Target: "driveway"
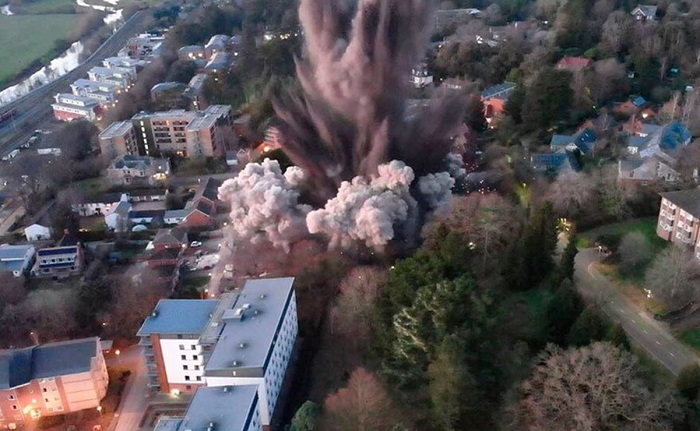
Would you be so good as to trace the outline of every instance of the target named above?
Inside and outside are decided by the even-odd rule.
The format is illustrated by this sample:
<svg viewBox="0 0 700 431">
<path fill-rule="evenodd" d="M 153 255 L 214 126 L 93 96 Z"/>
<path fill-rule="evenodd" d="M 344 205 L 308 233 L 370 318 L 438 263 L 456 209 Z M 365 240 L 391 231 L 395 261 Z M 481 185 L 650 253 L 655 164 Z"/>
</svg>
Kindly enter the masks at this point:
<svg viewBox="0 0 700 431">
<path fill-rule="evenodd" d="M 602 256 L 596 248 L 581 249 L 576 257 L 575 279 L 577 288 L 587 301 L 599 303 L 602 310 L 614 321 L 621 324 L 631 341 L 636 345 L 644 349 L 648 354 L 672 373 L 677 376 L 684 367 L 694 362 L 700 364 L 700 357 L 693 351 L 672 336 L 667 325 L 654 319 L 650 313 L 640 309 L 620 292 L 613 283 L 598 271 L 593 264 L 598 263 Z"/>
<path fill-rule="evenodd" d="M 108 428 L 108 431 L 134 431 L 139 430 L 139 424 L 147 408 L 150 391 L 147 385 L 146 369 L 140 346 L 134 346 L 123 353 L 117 358 L 110 358 L 107 365 L 127 368 L 132 372 L 125 387 L 119 407 L 114 419 Z"/>
</svg>

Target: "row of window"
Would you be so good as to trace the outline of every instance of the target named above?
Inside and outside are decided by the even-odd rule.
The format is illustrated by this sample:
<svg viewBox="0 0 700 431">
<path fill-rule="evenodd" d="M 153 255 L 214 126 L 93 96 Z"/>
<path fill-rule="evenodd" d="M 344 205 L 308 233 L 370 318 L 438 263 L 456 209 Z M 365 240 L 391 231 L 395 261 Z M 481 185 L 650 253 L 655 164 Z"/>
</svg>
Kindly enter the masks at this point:
<svg viewBox="0 0 700 431">
<path fill-rule="evenodd" d="M 187 360 L 187 355 L 181 355 L 181 360 Z M 192 360 L 198 360 L 198 355 L 193 355 L 192 358 Z"/>
</svg>

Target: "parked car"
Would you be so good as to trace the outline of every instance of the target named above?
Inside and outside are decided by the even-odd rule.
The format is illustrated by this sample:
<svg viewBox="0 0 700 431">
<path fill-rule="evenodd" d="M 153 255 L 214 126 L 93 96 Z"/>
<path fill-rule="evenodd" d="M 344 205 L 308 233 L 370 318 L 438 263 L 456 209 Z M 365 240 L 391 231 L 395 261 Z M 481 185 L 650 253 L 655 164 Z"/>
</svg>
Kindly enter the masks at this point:
<svg viewBox="0 0 700 431">
<path fill-rule="evenodd" d="M 202 246 L 202 242 L 198 241 L 192 241 L 190 245 L 190 247 L 200 247 Z"/>
</svg>

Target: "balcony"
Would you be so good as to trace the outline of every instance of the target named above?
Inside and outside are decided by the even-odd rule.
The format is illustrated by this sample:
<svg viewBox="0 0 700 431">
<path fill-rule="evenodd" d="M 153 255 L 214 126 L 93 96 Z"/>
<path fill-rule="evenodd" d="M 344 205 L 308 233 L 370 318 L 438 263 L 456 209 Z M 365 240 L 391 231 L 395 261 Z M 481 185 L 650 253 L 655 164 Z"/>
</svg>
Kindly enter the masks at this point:
<svg viewBox="0 0 700 431">
<path fill-rule="evenodd" d="M 138 345 L 141 346 L 150 347 L 154 344 L 152 344 L 152 340 L 148 337 L 142 337 L 139 342 Z M 144 351 L 146 350 L 145 348 Z"/>
</svg>

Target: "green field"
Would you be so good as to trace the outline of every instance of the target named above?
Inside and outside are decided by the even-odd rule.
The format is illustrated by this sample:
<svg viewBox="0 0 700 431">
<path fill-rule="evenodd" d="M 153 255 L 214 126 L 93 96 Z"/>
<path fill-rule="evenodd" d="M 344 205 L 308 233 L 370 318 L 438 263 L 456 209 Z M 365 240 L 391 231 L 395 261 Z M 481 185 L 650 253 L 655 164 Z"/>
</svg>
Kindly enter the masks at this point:
<svg viewBox="0 0 700 431">
<path fill-rule="evenodd" d="M 65 38 L 71 29 L 78 15 L 72 14 L 54 14 L 50 15 L 16 15 L 10 16 L 0 15 L 0 56 L 3 60 L 0 64 L 0 83 L 10 80 L 35 60 L 40 59 L 49 53 L 54 45 L 55 40 Z"/>
<path fill-rule="evenodd" d="M 70 14 L 74 13 L 77 7 L 75 0 L 35 0 L 37 1 L 26 2 L 26 0 L 22 6 L 13 9 L 14 13 L 23 15 L 28 14 Z"/>
<path fill-rule="evenodd" d="M 605 225 L 583 232 L 579 234 L 579 248 L 583 248 L 592 246 L 596 238 L 602 235 L 615 236 L 621 237 L 630 232 L 641 232 L 646 236 L 655 252 L 667 247 L 667 242 L 660 238 L 656 233 L 657 217 L 653 218 L 645 218 L 629 220 L 624 222 L 609 224 Z"/>
<path fill-rule="evenodd" d="M 687 345 L 699 352 L 700 352 L 700 329 L 690 329 L 682 332 L 678 335 L 678 338 Z"/>
</svg>

